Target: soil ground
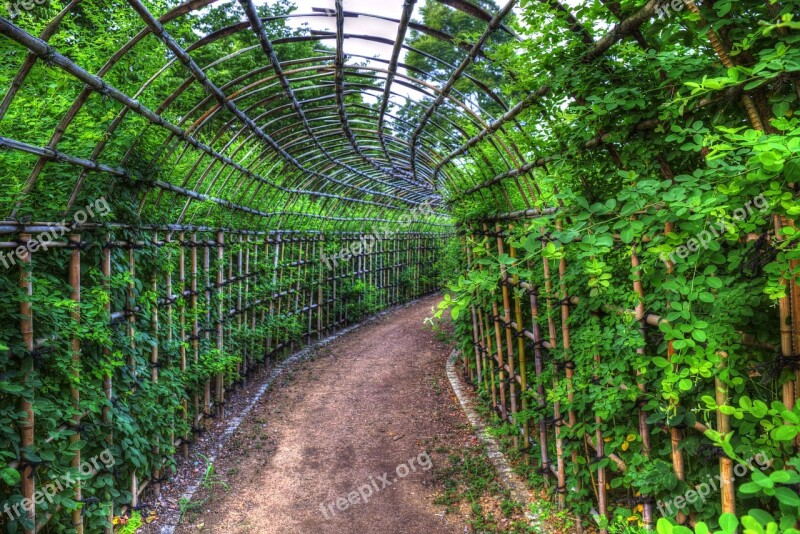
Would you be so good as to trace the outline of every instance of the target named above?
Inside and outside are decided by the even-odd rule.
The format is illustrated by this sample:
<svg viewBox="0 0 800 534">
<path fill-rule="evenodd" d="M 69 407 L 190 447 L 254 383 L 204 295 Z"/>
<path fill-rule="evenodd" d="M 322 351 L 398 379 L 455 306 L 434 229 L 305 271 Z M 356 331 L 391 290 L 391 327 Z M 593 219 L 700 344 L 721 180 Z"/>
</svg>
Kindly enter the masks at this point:
<svg viewBox="0 0 800 534">
<path fill-rule="evenodd" d="M 452 347 L 422 322 L 440 298 L 433 296 L 391 313 L 319 349 L 313 360 L 300 364 L 269 391 L 248 415 L 214 465 L 215 475 L 185 508 L 185 516 L 177 532 L 250 533 L 473 533 L 472 519 L 475 503 L 460 502 L 457 477 L 449 476 L 463 464 L 459 451 L 476 450 L 478 443 L 447 382 L 444 365 Z M 501 497 L 480 495 L 480 509 L 501 516 Z M 365 503 L 358 490 L 366 494 L 370 486 L 371 494 Z M 498 527 L 511 521 L 500 517 Z"/>
</svg>

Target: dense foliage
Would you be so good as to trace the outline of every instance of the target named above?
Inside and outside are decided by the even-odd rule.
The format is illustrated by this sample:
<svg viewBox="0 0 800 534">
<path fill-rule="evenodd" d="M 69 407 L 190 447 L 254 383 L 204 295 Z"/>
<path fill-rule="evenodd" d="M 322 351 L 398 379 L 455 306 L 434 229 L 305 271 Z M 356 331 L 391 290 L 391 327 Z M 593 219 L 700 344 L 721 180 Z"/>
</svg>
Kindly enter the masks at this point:
<svg viewBox="0 0 800 534">
<path fill-rule="evenodd" d="M 798 297 L 790 292 L 798 272 L 797 234 L 792 221 L 800 212 L 795 185 L 800 177 L 800 25 L 795 2 L 712 1 L 698 7 L 688 1 L 660 16 L 655 12 L 603 55 L 594 52 L 608 30 L 643 7 L 637 2 L 585 3 L 572 12 L 556 3 L 526 1 L 516 30 L 527 38 L 495 49 L 491 57 L 515 74 L 504 78 L 503 92 L 520 97 L 546 86 L 549 91 L 518 117 L 520 128 L 507 127 L 504 140 L 535 166 L 529 172 L 493 181 L 489 187 L 473 187 L 519 165 L 511 149 L 482 142 L 489 166 L 475 160 L 460 162 L 460 184 L 450 190 L 451 204 L 460 222 L 472 265 L 454 284 L 445 304 L 454 310 L 468 359 L 475 365 L 472 309 L 482 309 L 491 318 L 491 302 L 503 307 L 500 283 L 503 269 L 535 287 L 543 311 L 537 321 L 546 338 L 550 323 L 557 335 L 541 376 L 528 363 L 528 409 L 518 412 L 514 423 L 552 421 L 552 405 L 577 413 L 577 424 L 561 427 L 567 463 L 567 501 L 584 517 L 592 514 L 597 469 L 610 469 L 610 516 L 603 521 L 641 522 L 641 502 L 670 501 L 718 473 L 717 454 L 743 461 L 762 451 L 773 461 L 768 471 L 752 470 L 736 483 L 739 514 L 747 532 L 797 532 L 800 512 L 797 442 L 800 408 L 796 403 L 797 351 L 781 343 L 781 321 L 796 321 Z M 486 236 L 480 223 L 490 214 L 529 207 L 558 210 L 536 218 L 502 222 L 507 242 L 504 255 L 498 252 L 493 221 Z M 720 498 L 717 494 L 684 510 L 693 521 L 706 521 L 712 529 L 732 532 L 730 515 L 720 520 Z M 636 282 L 643 284 L 642 309 L 662 317 L 660 325 L 641 332 L 632 312 L 640 302 Z M 680 429 L 680 450 L 686 462 L 686 477 L 677 477 L 672 462 L 671 429 Z M 634 414 L 644 409 L 653 439 L 652 451 L 644 451 Z M 597 459 L 583 441 L 599 429 L 605 440 L 605 455 Z M 717 433 L 717 412 L 729 416 L 731 430 Z M 548 409 L 537 407 L 536 386 L 544 386 Z M 662 517 L 657 528 L 664 532 L 685 532 Z M 527 306 L 529 292 L 516 287 L 513 295 Z M 564 298 L 578 297 L 578 304 L 570 303 L 564 323 Z M 614 454 L 628 467 L 624 472 L 608 457 Z M 719 37 L 720 47 L 712 47 L 708 31 Z M 635 384 L 644 383 L 647 393 L 642 399 Z M 517 260 L 510 258 L 508 244 L 517 248 Z M 574 375 L 566 380 L 564 361 Z M 569 348 L 564 348 L 564 331 L 569 333 Z M 720 403 L 720 388 L 730 397 Z"/>
</svg>

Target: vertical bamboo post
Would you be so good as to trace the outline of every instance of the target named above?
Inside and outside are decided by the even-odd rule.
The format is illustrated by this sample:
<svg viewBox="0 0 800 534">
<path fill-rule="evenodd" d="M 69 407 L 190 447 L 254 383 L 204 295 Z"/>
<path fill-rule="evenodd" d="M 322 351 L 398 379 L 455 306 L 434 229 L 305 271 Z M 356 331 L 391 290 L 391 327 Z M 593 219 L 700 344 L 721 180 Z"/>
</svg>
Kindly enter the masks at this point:
<svg viewBox="0 0 800 534">
<path fill-rule="evenodd" d="M 506 406 L 505 383 L 505 375 L 502 339 L 498 306 L 497 300 L 491 297 L 492 313 L 494 325 L 496 349 L 495 358 L 497 363 L 499 396 L 500 402 L 500 410 L 502 419 L 507 421 L 508 417 Z M 488 226 L 484 223 L 483 228 L 484 234 L 488 235 Z M 486 246 L 488 252 L 489 245 L 487 240 Z"/>
<path fill-rule="evenodd" d="M 788 357 L 793 354 L 793 326 L 796 319 L 792 316 L 791 309 L 792 305 L 791 298 L 793 291 L 789 286 L 789 281 L 782 277 L 781 281 L 786 289 L 786 295 L 778 300 L 779 308 L 779 323 L 781 347 L 781 356 Z M 782 403 L 790 409 L 794 406 L 795 398 L 794 385 L 792 381 L 786 381 L 782 386 Z M 780 242 L 785 240 L 782 233 L 782 229 L 789 225 L 785 217 L 775 214 L 773 217 L 776 239 Z"/>
<path fill-rule="evenodd" d="M 250 291 L 251 275 L 250 271 L 251 251 L 251 237 L 248 233 L 245 244 L 244 263 L 244 293 L 240 295 L 239 307 L 240 309 L 244 306 L 241 324 L 246 328 L 250 328 Z M 247 376 L 250 369 L 250 365 L 248 359 L 252 358 L 251 353 L 251 347 L 252 339 L 247 336 L 247 341 L 242 350 L 242 371 L 240 379 L 242 380 L 242 387 L 246 386 Z M 244 333 L 240 331 L 240 336 Z"/>
<path fill-rule="evenodd" d="M 159 373 L 158 369 L 159 363 L 159 315 L 157 299 L 153 299 L 151 310 L 151 332 L 154 341 L 151 346 L 151 378 L 152 382 L 157 383 L 159 379 Z M 156 498 L 160 495 L 161 485 L 159 479 L 161 478 L 160 459 L 159 461 L 160 449 L 158 439 L 153 445 L 153 452 L 156 458 L 156 465 L 153 470 L 153 479 L 155 480 L 152 484 Z M 158 284 L 155 269 L 151 278 L 151 289 L 157 296 Z M 157 248 L 158 238 L 158 233 L 153 233 L 152 242 L 153 246 Z M 171 298 L 171 294 L 167 293 L 167 302 Z"/>
<path fill-rule="evenodd" d="M 646 330 L 644 295 L 640 262 L 637 252 L 637 244 L 633 243 L 631 250 L 631 264 L 634 277 L 633 286 L 637 299 L 635 310 L 635 317 L 638 322 L 642 345 L 636 349 L 637 354 L 644 358 L 645 354 Z M 642 371 L 636 370 L 637 386 L 642 397 L 639 401 L 638 422 L 639 433 L 642 439 L 642 453 L 645 458 L 650 458 L 652 448 L 649 427 L 647 423 L 648 413 L 642 408 L 643 398 L 647 393 L 646 385 L 641 378 Z M 655 524 L 654 511 L 654 504 L 650 498 L 645 501 L 643 508 L 643 523 L 646 530 L 652 530 Z"/>
<path fill-rule="evenodd" d="M 225 291 L 223 280 L 225 264 L 224 263 L 224 233 L 218 230 L 216 238 L 218 268 L 216 270 L 217 301 L 216 342 L 216 347 L 221 355 L 224 350 L 224 327 L 225 317 L 224 313 Z M 218 372 L 216 379 L 216 413 L 218 417 L 224 417 L 224 372 Z"/>
<path fill-rule="evenodd" d="M 605 520 L 609 520 L 608 509 L 608 500 L 606 487 L 607 479 L 605 466 L 600 466 L 597 471 L 597 495 L 599 514 Z M 602 429 L 603 421 L 598 412 L 595 412 L 595 438 L 596 444 L 595 448 L 596 458 L 599 461 L 605 457 L 605 444 Z M 601 357 L 599 351 L 594 354 L 595 365 L 598 370 L 601 363 Z M 600 385 L 600 377 L 595 373 L 593 377 L 596 384 Z M 608 534 L 608 528 L 602 527 L 598 530 L 602 534 Z M 595 312 L 593 315 L 595 320 L 600 321 L 599 315 Z"/>
<path fill-rule="evenodd" d="M 113 446 L 113 432 L 111 424 L 111 408 L 113 397 L 112 377 L 109 371 L 103 377 L 103 387 L 106 403 L 103 407 L 102 412 L 102 419 L 104 426 L 108 429 L 108 433 L 106 437 L 106 443 L 108 447 Z M 110 236 L 106 236 L 106 242 L 103 251 L 102 269 L 103 279 L 103 287 L 107 295 L 111 295 L 111 250 L 112 245 Z M 109 503 L 109 513 L 107 517 L 107 523 L 111 526 L 114 515 L 114 503 L 113 498 L 110 492 L 106 491 L 105 497 Z M 111 321 L 111 298 L 106 300 L 104 308 L 106 321 L 108 325 Z M 103 346 L 103 356 L 106 361 L 110 360 L 111 356 L 111 348 L 107 346 Z M 113 527 L 109 526 L 104 529 L 105 534 L 113 534 Z"/>
<path fill-rule="evenodd" d="M 519 366 L 520 386 L 521 408 L 524 413 L 527 413 L 528 405 L 526 396 L 527 388 L 527 367 L 525 343 L 525 338 L 522 334 L 523 330 L 523 317 L 521 299 L 520 295 L 514 295 L 514 305 L 515 321 L 520 331 L 517 337 L 517 347 Z M 522 448 L 527 450 L 530 445 L 530 429 L 528 420 L 523 421 L 522 430 L 523 441 Z M 517 258 L 517 251 L 512 245 L 510 248 L 510 256 L 516 264 Z M 519 276 L 515 273 L 512 278 L 514 287 L 519 287 Z M 526 455 L 526 459 L 530 458 Z"/>
<path fill-rule="evenodd" d="M 560 287 L 561 307 L 562 346 L 564 351 L 564 362 L 567 387 L 567 395 L 570 406 L 568 410 L 569 427 L 574 428 L 577 424 L 577 416 L 574 407 L 574 387 L 573 383 L 574 371 L 574 363 L 571 359 L 570 332 L 569 327 L 569 296 L 566 284 L 566 263 L 565 254 L 560 257 L 558 270 Z M 577 475 L 580 471 L 580 465 L 577 460 L 577 451 L 573 449 L 571 455 L 574 471 Z M 576 529 L 580 534 L 583 530 L 582 518 L 576 514 Z M 561 221 L 557 219 L 556 224 L 557 230 L 561 230 L 562 226 Z M 577 481 L 575 490 L 580 490 L 581 486 L 580 481 Z"/>
<path fill-rule="evenodd" d="M 735 494 L 734 469 L 733 460 L 726 455 L 719 458 L 719 466 L 721 478 L 720 483 L 720 493 L 721 497 L 722 513 L 730 513 L 735 515 L 736 511 Z M 715 382 L 715 397 L 717 405 L 721 407 L 727 405 L 729 400 L 727 384 L 722 379 L 720 375 L 726 371 L 727 365 L 728 354 L 720 351 L 716 353 L 719 360 Z M 730 416 L 718 409 L 716 414 L 717 422 L 717 430 L 723 438 L 731 432 L 730 420 Z"/>
<path fill-rule="evenodd" d="M 553 405 L 554 417 L 554 433 L 556 445 L 557 467 L 557 473 L 558 487 L 557 485 L 558 504 L 561 509 L 566 508 L 566 471 L 565 467 L 563 439 L 560 428 L 562 424 L 562 419 L 560 401 L 556 400 Z M 545 286 L 547 316 L 548 318 L 548 331 L 551 350 L 554 350 L 557 345 L 557 337 L 555 321 L 553 317 L 553 307 L 552 300 L 554 295 L 551 274 L 550 260 L 543 256 L 543 263 Z M 543 250 L 547 244 L 544 238 L 546 234 L 544 228 L 541 229 L 542 240 L 541 244 Z M 558 385 L 558 378 L 554 370 L 553 382 L 556 389 Z"/>
<path fill-rule="evenodd" d="M 486 364 L 489 369 L 488 380 L 491 391 L 493 408 L 497 409 L 499 405 L 496 383 L 496 371 L 495 373 L 496 361 L 494 358 L 494 353 L 492 341 L 492 330 L 489 323 L 491 316 L 488 310 L 490 306 L 484 304 L 482 298 L 482 305 L 486 305 L 487 311 L 483 316 L 486 345 L 485 352 Z M 478 264 L 479 271 L 483 271 L 483 265 Z M 484 234 L 486 231 L 486 226 L 484 223 L 483 228 Z M 473 240 L 475 235 L 473 232 Z"/>
<path fill-rule="evenodd" d="M 81 300 L 81 234 L 70 234 L 69 241 L 71 248 L 69 267 L 69 282 L 71 289 L 71 296 L 74 306 L 71 316 L 73 327 L 77 330 L 81 320 L 80 304 Z M 72 357 L 72 379 L 70 385 L 70 395 L 74 412 L 72 424 L 76 432 L 69 437 L 70 444 L 76 444 L 81 440 L 80 423 L 81 419 L 80 410 L 80 394 L 78 386 L 80 379 L 81 351 L 81 343 L 77 333 L 73 333 L 71 341 Z M 84 529 L 81 510 L 77 509 L 72 512 L 72 520 L 73 526 L 78 534 L 82 534 Z M 69 465 L 75 469 L 79 469 L 81 464 L 81 455 L 80 450 L 76 449 Z M 76 481 L 74 487 L 75 495 L 74 500 L 79 503 L 82 499 L 81 481 Z"/>
<path fill-rule="evenodd" d="M 501 279 L 501 289 L 503 304 L 503 321 L 505 325 L 507 361 L 509 380 L 509 390 L 511 414 L 511 420 L 517 425 L 516 416 L 518 412 L 516 386 L 516 377 L 514 357 L 514 336 L 511 325 L 511 306 L 509 294 L 509 279 L 506 265 L 501 261 L 500 265 Z M 501 226 L 498 223 L 495 228 L 497 236 L 497 240 L 498 256 L 504 256 L 504 244 L 503 231 Z M 516 434 L 513 437 L 514 447 L 519 448 L 519 440 Z"/>
<path fill-rule="evenodd" d="M 281 253 L 282 244 L 281 233 L 277 232 L 275 235 L 274 246 L 273 270 L 272 277 L 272 287 L 269 302 L 269 317 L 275 317 L 275 311 L 276 307 L 275 303 L 276 299 L 274 295 L 280 292 L 280 287 L 277 283 L 278 279 L 278 269 Z M 274 328 L 271 328 L 267 343 L 267 356 L 271 351 L 273 341 L 277 339 Z"/>
<path fill-rule="evenodd" d="M 169 359 L 171 360 L 174 347 L 174 305 L 176 297 L 173 290 L 173 273 L 174 267 L 173 262 L 172 239 L 172 232 L 166 231 L 164 244 L 167 252 L 167 268 L 164 279 L 166 300 L 166 346 L 170 350 Z M 175 415 L 173 412 L 170 436 L 170 447 L 175 445 L 176 441 L 175 432 Z M 162 464 L 159 458 L 159 466 Z"/>
<path fill-rule="evenodd" d="M 23 383 L 26 387 L 33 372 L 33 364 L 32 353 L 34 349 L 32 301 L 33 290 L 31 277 L 32 263 L 32 257 L 27 246 L 31 239 L 30 234 L 20 234 L 19 239 L 18 256 L 20 263 L 20 274 L 19 285 L 23 296 L 20 301 L 20 331 L 24 345 L 30 357 L 22 358 Z M 29 509 L 23 507 L 27 513 L 27 519 L 30 523 L 30 528 L 25 526 L 23 531 L 27 534 L 34 534 L 36 516 L 34 499 L 35 485 L 35 465 L 27 461 L 27 453 L 25 449 L 34 447 L 34 428 L 33 389 L 27 395 L 20 396 L 20 413 L 24 413 L 24 417 L 19 423 L 21 456 L 21 492 L 23 497 L 29 505 Z"/>
<path fill-rule="evenodd" d="M 531 315 L 531 328 L 534 339 L 534 361 L 535 375 L 537 380 L 536 393 L 536 399 L 543 415 L 546 404 L 546 397 L 544 387 L 541 378 L 544 371 L 542 354 L 543 340 L 541 333 L 541 329 L 538 322 L 539 318 L 539 307 L 538 303 L 539 287 L 533 287 L 529 292 Z M 549 483 L 551 474 L 551 464 L 549 458 L 547 431 L 547 426 L 544 417 L 540 417 L 538 424 L 541 462 L 540 466 L 546 482 Z"/>
<path fill-rule="evenodd" d="M 137 374 L 137 368 L 135 356 L 137 352 L 136 341 L 136 314 L 135 284 L 136 276 L 135 249 L 137 244 L 134 237 L 130 237 L 134 240 L 128 242 L 128 252 L 129 272 L 131 281 L 128 285 L 127 292 L 127 299 L 128 329 L 131 351 L 131 356 L 129 360 L 132 375 L 135 381 Z M 139 485 L 138 480 L 137 470 L 133 469 L 131 473 L 131 501 L 130 505 L 133 509 L 138 506 Z"/>
<path fill-rule="evenodd" d="M 192 313 L 192 335 L 193 361 L 196 367 L 199 361 L 200 343 L 199 331 L 198 290 L 198 249 L 197 234 L 192 232 L 191 243 L 190 265 L 191 273 L 191 293 L 190 305 Z M 202 412 L 199 393 L 196 388 L 193 393 L 194 415 L 193 427 L 198 427 L 202 417 Z M 199 384 L 194 387 L 199 387 Z"/>
<path fill-rule="evenodd" d="M 235 378 L 237 385 L 246 372 L 247 359 L 246 345 L 241 343 L 243 331 L 243 324 L 246 324 L 246 310 L 242 308 L 245 289 L 245 246 L 244 235 L 240 234 L 238 242 L 238 248 L 236 256 L 237 280 L 236 309 L 236 318 L 237 333 L 235 339 L 232 335 L 229 339 L 238 341 L 238 349 L 241 359 L 236 366 Z"/>
<path fill-rule="evenodd" d="M 185 379 L 187 370 L 186 317 L 186 280 L 185 235 L 182 231 L 179 235 L 180 244 L 179 249 L 179 272 L 180 304 L 179 308 L 180 326 L 180 365 L 181 377 Z M 183 437 L 180 450 L 181 454 L 184 459 L 188 459 L 188 444 L 190 431 L 188 428 Z M 189 410 L 188 401 L 185 397 L 182 401 L 184 425 L 190 428 L 191 426 L 188 422 L 188 416 Z"/>
<path fill-rule="evenodd" d="M 204 348 L 207 352 L 210 347 L 210 337 L 211 315 L 212 300 L 211 287 L 211 273 L 210 248 L 208 240 L 204 238 L 203 243 L 204 256 L 203 259 L 204 281 L 204 288 L 205 302 L 204 300 L 205 312 L 204 334 L 205 344 Z M 204 386 L 203 411 L 205 415 L 210 415 L 212 402 L 211 395 L 211 382 L 210 377 L 207 377 Z"/>
<path fill-rule="evenodd" d="M 670 426 L 671 452 L 673 467 L 677 480 L 685 481 L 685 469 L 683 453 L 680 449 L 680 442 L 682 438 L 682 433 L 680 429 L 674 426 Z M 667 340 L 667 360 L 672 362 L 675 352 L 672 340 Z M 668 277 L 674 272 L 674 267 L 671 261 L 665 260 Z M 683 512 L 678 512 L 676 519 L 680 524 L 684 523 L 686 516 Z M 664 235 L 669 234 L 673 228 L 673 224 L 668 221 L 665 225 Z M 677 370 L 677 366 L 673 362 L 673 367 Z"/>
<path fill-rule="evenodd" d="M 320 234 L 319 241 L 319 253 L 315 256 L 316 264 L 318 268 L 317 285 L 317 302 L 318 306 L 317 313 L 317 340 L 321 340 L 323 336 L 323 313 L 324 309 L 323 304 L 325 278 L 326 280 L 325 264 L 320 260 L 321 256 L 325 249 L 325 238 L 324 234 Z"/>
<path fill-rule="evenodd" d="M 479 364 L 477 362 L 478 355 L 477 324 L 476 325 L 477 317 L 474 305 L 470 305 L 471 318 L 473 326 L 472 333 L 474 354 L 476 359 L 476 370 L 480 368 Z M 465 268 L 464 276 L 468 276 L 472 266 L 469 244 L 467 242 L 466 238 L 461 238 L 461 244 L 464 250 L 466 267 Z M 463 351 L 461 357 L 464 367 L 464 377 L 472 383 L 473 381 L 472 371 L 470 367 L 469 360 L 467 353 Z"/>
</svg>

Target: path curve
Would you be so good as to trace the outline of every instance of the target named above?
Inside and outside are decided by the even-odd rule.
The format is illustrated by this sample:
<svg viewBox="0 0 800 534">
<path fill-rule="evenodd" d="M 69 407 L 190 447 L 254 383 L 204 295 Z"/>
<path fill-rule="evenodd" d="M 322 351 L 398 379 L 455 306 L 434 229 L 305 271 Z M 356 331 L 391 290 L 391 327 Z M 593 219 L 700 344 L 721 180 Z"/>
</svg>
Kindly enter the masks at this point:
<svg viewBox="0 0 800 534">
<path fill-rule="evenodd" d="M 464 533 L 464 526 L 450 523 L 458 518 L 446 518 L 441 508 L 433 505 L 435 490 L 431 465 L 446 459 L 436 452 L 436 443 L 446 443 L 453 433 L 463 432 L 466 419 L 452 398 L 443 370 L 451 349 L 422 324 L 439 298 L 434 296 L 392 313 L 345 336 L 319 350 L 314 361 L 301 364 L 294 373 L 287 373 L 279 386 L 265 395 L 243 422 L 214 466 L 230 487 L 227 493 L 220 484 L 200 493 L 195 499 L 208 499 L 200 511 L 175 532 L 254 533 Z"/>
</svg>

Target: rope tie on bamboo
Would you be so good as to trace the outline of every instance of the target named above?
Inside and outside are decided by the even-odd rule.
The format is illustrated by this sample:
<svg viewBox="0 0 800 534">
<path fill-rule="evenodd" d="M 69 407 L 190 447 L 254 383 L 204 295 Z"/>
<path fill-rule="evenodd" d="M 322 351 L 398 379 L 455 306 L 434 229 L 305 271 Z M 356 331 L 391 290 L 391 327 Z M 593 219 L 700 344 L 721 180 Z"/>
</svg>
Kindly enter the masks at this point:
<svg viewBox="0 0 800 534">
<path fill-rule="evenodd" d="M 530 341 L 526 344 L 526 348 L 531 351 L 538 349 L 541 351 L 544 350 L 546 353 L 546 349 L 544 346 L 544 341 L 540 339 L 541 340 L 534 341 Z M 542 354 L 544 357 L 544 352 Z"/>
<path fill-rule="evenodd" d="M 46 45 L 46 50 L 41 56 L 40 54 L 40 59 L 50 67 L 53 68 L 55 65 L 55 58 L 57 54 L 56 50 L 52 46 Z"/>
<path fill-rule="evenodd" d="M 544 421 L 546 426 L 549 427 L 560 427 L 565 425 L 566 424 L 563 420 L 563 416 L 559 416 L 559 417 L 546 418 Z"/>
<path fill-rule="evenodd" d="M 769 233 L 764 233 L 756 240 L 750 250 L 745 252 L 743 260 L 740 264 L 739 269 L 740 274 L 751 279 L 755 278 L 761 275 L 764 267 L 774 259 L 778 253 L 778 249 L 772 246 L 769 241 Z"/>
<path fill-rule="evenodd" d="M 98 504 L 101 502 L 99 498 L 92 496 L 93 497 L 88 497 L 81 499 L 76 499 L 76 501 L 82 503 L 86 505 Z M 83 513 L 83 507 L 80 512 Z"/>
<path fill-rule="evenodd" d="M 700 444 L 697 449 L 697 454 L 706 459 L 711 459 L 726 458 L 727 455 L 722 448 L 713 445 L 707 444 Z"/>
<path fill-rule="evenodd" d="M 564 361 L 559 360 L 555 360 L 554 365 L 556 370 L 560 371 L 571 370 L 575 370 L 576 366 L 574 362 L 570 360 Z"/>
<path fill-rule="evenodd" d="M 774 360 L 755 365 L 752 369 L 763 372 L 762 383 L 767 383 L 777 379 L 783 370 L 787 369 L 796 371 L 800 369 L 800 355 L 795 354 L 783 355 L 780 347 L 775 353 Z"/>
<path fill-rule="evenodd" d="M 548 459 L 548 461 L 542 463 L 542 466 L 536 471 L 540 474 L 549 474 L 551 473 L 550 468 L 551 470 L 551 463 Z"/>
<path fill-rule="evenodd" d="M 565 306 L 573 308 L 577 307 L 575 306 L 577 305 L 571 302 L 571 297 L 568 296 L 561 299 L 558 301 L 561 306 Z"/>
<path fill-rule="evenodd" d="M 34 369 L 40 369 L 43 364 L 44 356 L 54 351 L 54 348 L 49 346 L 40 346 L 42 347 L 35 348 L 29 353 L 33 361 Z"/>
<path fill-rule="evenodd" d="M 78 250 L 82 251 L 90 248 L 91 244 L 85 241 L 68 241 L 64 247 L 71 250 Z"/>
<path fill-rule="evenodd" d="M 24 472 L 30 466 L 30 472 L 27 478 L 32 479 L 35 477 L 36 471 L 39 465 L 49 465 L 50 462 L 45 460 L 37 460 L 39 461 L 27 459 L 23 460 L 18 460 L 20 468 L 19 469 L 20 472 Z"/>
</svg>

